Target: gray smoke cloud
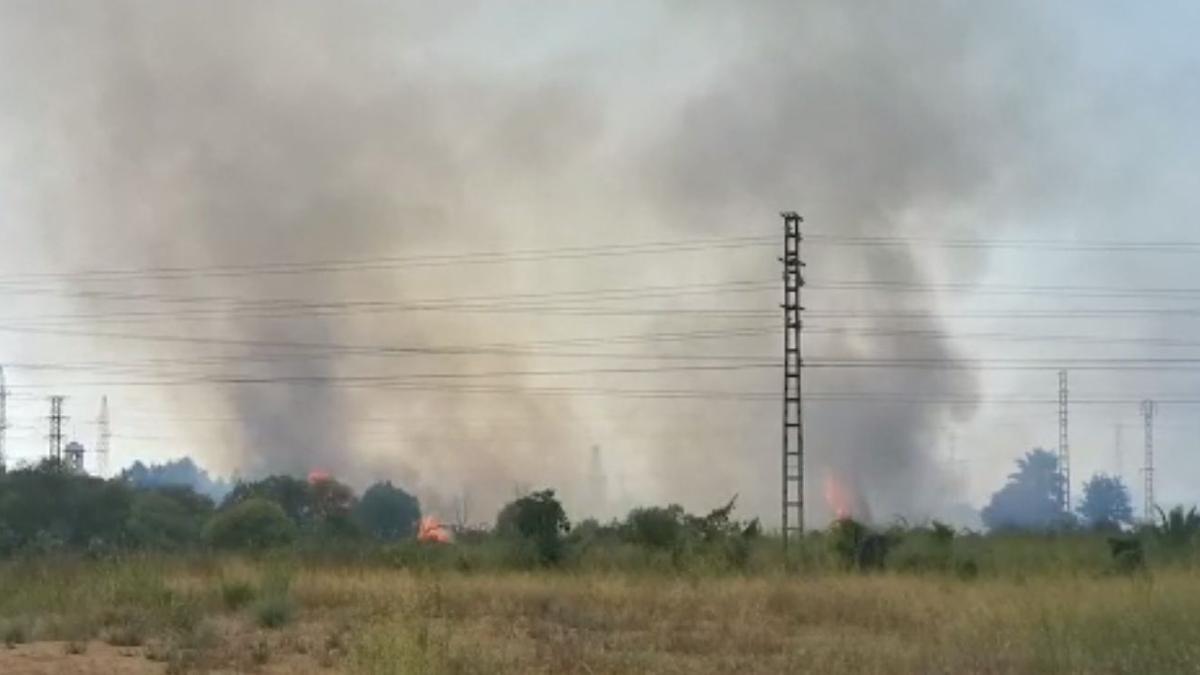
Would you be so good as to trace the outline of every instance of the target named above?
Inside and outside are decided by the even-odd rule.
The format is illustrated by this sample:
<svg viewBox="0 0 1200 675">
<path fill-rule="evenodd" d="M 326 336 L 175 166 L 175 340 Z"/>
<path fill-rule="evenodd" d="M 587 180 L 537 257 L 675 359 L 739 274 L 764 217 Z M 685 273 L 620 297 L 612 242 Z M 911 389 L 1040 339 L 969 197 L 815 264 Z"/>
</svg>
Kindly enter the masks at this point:
<svg viewBox="0 0 1200 675">
<path fill-rule="evenodd" d="M 1027 6 L 798 4 L 609 6 L 603 9 L 530 4 L 501 10 L 473 4 L 446 11 L 379 2 L 160 3 L 146 0 L 81 6 L 65 2 L 8 3 L 0 11 L 0 76 L 12 204 L 40 232 L 55 269 L 202 267 L 634 242 L 780 232 L 779 209 L 799 209 L 815 232 L 851 234 L 996 235 L 976 224 L 1009 220 L 1014 194 L 1036 199 L 1057 167 L 1041 133 L 1045 71 L 1070 69 L 1034 27 L 1043 17 Z M 464 491 L 479 521 L 521 486 L 559 485 L 578 508 L 608 514 L 635 501 L 676 500 L 701 508 L 740 492 L 742 508 L 773 522 L 778 502 L 778 406 L 743 402 L 624 400 L 598 396 L 530 396 L 341 386 L 355 376 L 599 368 L 606 362 L 525 355 L 281 358 L 295 349 L 95 341 L 103 354 L 189 358 L 248 355 L 261 361 L 204 366 L 203 373 L 312 380 L 306 383 L 164 387 L 147 394 L 173 410 L 229 415 L 237 421 L 220 441 L 202 440 L 209 461 L 247 475 L 325 468 L 358 483 L 386 476 L 413 485 L 444 511 Z M 138 289 L 176 296 L 388 302 L 508 293 L 777 278 L 773 249 L 702 256 L 643 257 L 295 275 L 198 274 L 187 279 L 142 279 Z M 197 334 L 266 344 L 288 342 L 410 346 L 479 344 L 738 327 L 750 322 L 650 317 L 550 317 L 534 314 L 426 312 L 335 313 L 298 320 L 265 319 L 232 312 L 162 322 L 115 324 L 126 331 Z M 819 494 L 824 475 L 837 473 L 864 497 L 877 517 L 936 513 L 960 497 L 935 451 L 943 428 L 972 411 L 935 405 L 856 406 L 815 403 L 809 410 L 810 492 Z M 811 280 L 960 281 L 987 267 L 983 255 L 912 248 L 845 250 L 813 244 L 807 253 Z M 935 308 L 927 320 L 811 319 L 810 355 L 957 359 L 956 343 L 830 332 L 840 328 L 949 332 Z M 493 386 L 776 391 L 778 372 L 490 377 Z M 810 390 L 975 396 L 981 383 L 970 371 L 812 371 Z M 807 296 L 811 311 L 930 311 L 929 298 L 821 293 Z M 779 336 L 639 346 L 641 354 L 777 353 Z M 584 503 L 592 443 L 602 443 L 610 493 L 606 504 Z M 679 306 L 775 309 L 772 293 L 736 299 L 702 298 Z M 91 313 L 125 306 L 94 301 Z"/>
</svg>

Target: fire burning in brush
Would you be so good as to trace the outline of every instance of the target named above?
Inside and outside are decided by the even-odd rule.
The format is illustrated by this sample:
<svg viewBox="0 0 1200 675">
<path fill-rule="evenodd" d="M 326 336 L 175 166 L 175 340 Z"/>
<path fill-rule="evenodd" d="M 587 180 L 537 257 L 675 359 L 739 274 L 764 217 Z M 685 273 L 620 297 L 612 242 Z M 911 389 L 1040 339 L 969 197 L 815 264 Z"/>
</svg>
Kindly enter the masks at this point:
<svg viewBox="0 0 1200 675">
<path fill-rule="evenodd" d="M 315 469 L 309 472 L 308 479 L 309 485 L 314 485 L 332 480 L 332 476 L 330 472 L 322 469 Z"/>
<path fill-rule="evenodd" d="M 858 512 L 856 506 L 860 502 L 848 483 L 843 480 L 834 471 L 830 471 L 825 474 L 824 485 L 824 495 L 826 504 L 836 520 L 841 520 L 849 518 L 861 518 L 866 515 Z"/>
<path fill-rule="evenodd" d="M 418 529 L 417 538 L 419 542 L 443 544 L 451 543 L 451 536 L 448 530 L 433 516 L 425 516 L 421 518 Z"/>
</svg>

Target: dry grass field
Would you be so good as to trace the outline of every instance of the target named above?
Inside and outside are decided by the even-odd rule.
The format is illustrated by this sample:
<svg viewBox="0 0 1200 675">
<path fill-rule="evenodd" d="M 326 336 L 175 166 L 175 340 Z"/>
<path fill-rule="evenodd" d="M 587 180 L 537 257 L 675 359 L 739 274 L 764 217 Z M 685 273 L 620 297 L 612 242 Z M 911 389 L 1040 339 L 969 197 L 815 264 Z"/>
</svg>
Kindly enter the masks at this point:
<svg viewBox="0 0 1200 675">
<path fill-rule="evenodd" d="M 0 573 L 0 631 L 8 649 L 0 649 L 0 673 L 183 673 L 187 672 L 340 673 L 1032 673 L 1196 673 L 1200 668 L 1200 578 L 1188 570 L 1163 569 L 1130 577 L 1100 573 L 983 576 L 968 580 L 936 574 L 769 573 L 711 575 L 638 572 L 485 572 L 419 571 L 364 564 L 339 565 L 215 558 L 192 561 L 144 558 L 119 562 L 10 563 Z"/>
</svg>

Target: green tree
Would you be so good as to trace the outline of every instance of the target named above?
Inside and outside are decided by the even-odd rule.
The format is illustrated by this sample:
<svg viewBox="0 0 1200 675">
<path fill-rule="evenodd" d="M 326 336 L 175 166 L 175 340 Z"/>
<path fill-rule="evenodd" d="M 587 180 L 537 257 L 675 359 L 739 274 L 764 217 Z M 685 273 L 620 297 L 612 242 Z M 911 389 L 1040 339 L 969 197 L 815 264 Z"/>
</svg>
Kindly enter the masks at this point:
<svg viewBox="0 0 1200 675">
<path fill-rule="evenodd" d="M 222 502 L 221 509 L 223 510 L 245 501 L 256 498 L 268 500 L 278 505 L 292 522 L 301 527 L 309 525 L 313 515 L 313 503 L 311 487 L 306 480 L 286 475 L 276 475 L 254 482 L 239 482 Z"/>
<path fill-rule="evenodd" d="M 358 499 L 351 488 L 332 479 L 325 479 L 310 483 L 309 493 L 310 497 L 309 519 L 308 528 L 312 533 L 323 536 L 344 537 L 354 537 L 362 534 L 362 530 L 352 515 L 358 503 Z"/>
<path fill-rule="evenodd" d="M 352 516 L 357 499 L 352 489 L 332 479 L 310 481 L 286 475 L 275 475 L 253 482 L 237 484 L 223 502 L 222 510 L 250 499 L 266 499 L 279 505 L 301 533 L 322 536 L 343 536 L 359 534 L 359 529 Z"/>
<path fill-rule="evenodd" d="M 279 504 L 263 498 L 252 497 L 240 502 L 219 513 L 211 519 L 205 530 L 205 538 L 212 546 L 220 548 L 239 548 L 262 549 L 288 544 L 295 539 L 296 527 Z"/>
<path fill-rule="evenodd" d="M 197 495 L 188 488 L 139 491 L 134 498 L 128 523 L 128 529 L 131 539 L 138 545 L 156 548 L 171 548 L 193 544 L 200 541 L 204 522 L 213 510 L 212 502 L 203 496 Z"/>
<path fill-rule="evenodd" d="M 80 547 L 121 545 L 127 537 L 126 526 L 134 494 L 128 486 L 118 481 L 108 481 L 67 471 L 60 463 L 48 460 L 35 467 L 11 471 L 0 476 L 0 521 L 4 526 L 3 548 L 10 551 L 34 546 L 49 547 L 61 546 Z"/>
<path fill-rule="evenodd" d="M 564 536 L 571 528 L 564 509 L 552 490 L 543 490 L 520 498 L 506 505 L 497 516 L 497 531 L 505 536 L 517 537 L 533 543 L 540 559 L 545 564 L 553 564 L 561 561 L 564 551 Z"/>
<path fill-rule="evenodd" d="M 683 544 L 685 537 L 685 511 L 680 505 L 671 505 L 666 507 L 652 507 L 636 508 L 629 513 L 622 527 L 623 538 L 632 543 L 653 548 L 666 549 L 674 549 Z"/>
<path fill-rule="evenodd" d="M 1058 504 L 1063 491 L 1063 484 L 1056 455 L 1041 449 L 1034 449 L 1017 461 L 1017 471 L 1008 476 L 1008 482 L 993 495 L 989 503 L 981 512 L 983 523 L 991 530 L 1014 529 L 1042 530 L 1066 524 L 1068 516 L 1060 511 Z"/>
<path fill-rule="evenodd" d="M 1083 485 L 1083 499 L 1076 510 L 1088 526 L 1099 529 L 1117 529 L 1123 525 L 1133 525 L 1133 513 L 1128 490 L 1119 477 L 1097 474 Z"/>
<path fill-rule="evenodd" d="M 402 489 L 394 487 L 390 481 L 374 484 L 364 492 L 354 509 L 354 518 L 361 527 L 371 535 L 384 540 L 395 540 L 413 537 L 421 515 L 419 500 Z"/>
</svg>

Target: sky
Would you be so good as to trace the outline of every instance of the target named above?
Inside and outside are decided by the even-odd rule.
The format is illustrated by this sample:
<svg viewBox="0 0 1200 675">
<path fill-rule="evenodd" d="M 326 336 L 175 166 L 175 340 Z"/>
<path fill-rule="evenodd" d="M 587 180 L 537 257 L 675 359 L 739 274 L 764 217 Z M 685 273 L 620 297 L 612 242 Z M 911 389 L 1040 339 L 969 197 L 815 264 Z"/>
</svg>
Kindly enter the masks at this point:
<svg viewBox="0 0 1200 675">
<path fill-rule="evenodd" d="M 0 355 L 9 388 L 9 464 L 43 455 L 48 394 L 67 396 L 68 435 L 93 447 L 100 396 L 107 396 L 114 425 L 109 474 L 132 461 L 192 456 L 218 474 L 247 477 L 325 469 L 360 487 L 383 478 L 412 487 L 433 510 L 451 511 L 465 499 L 480 522 L 517 491 L 556 486 L 574 513 L 611 517 L 636 504 L 675 502 L 700 510 L 738 496 L 741 512 L 779 522 L 780 210 L 805 216 L 808 489 L 812 524 L 830 515 L 820 495 L 827 479 L 848 483 L 876 519 L 942 517 L 968 523 L 1026 449 L 1058 445 L 1058 368 L 1069 367 L 1073 489 L 1094 472 L 1120 473 L 1141 505 L 1142 399 L 1160 399 L 1154 426 L 1160 503 L 1200 502 L 1195 483 L 1198 404 L 1172 401 L 1200 399 L 1200 306 L 1197 150 L 1200 143 L 1200 59 L 1191 33 L 1200 12 L 1192 3 L 1065 2 L 1055 3 L 457 3 L 449 8 L 402 2 L 102 3 L 3 0 L 0 7 Z"/>
</svg>

